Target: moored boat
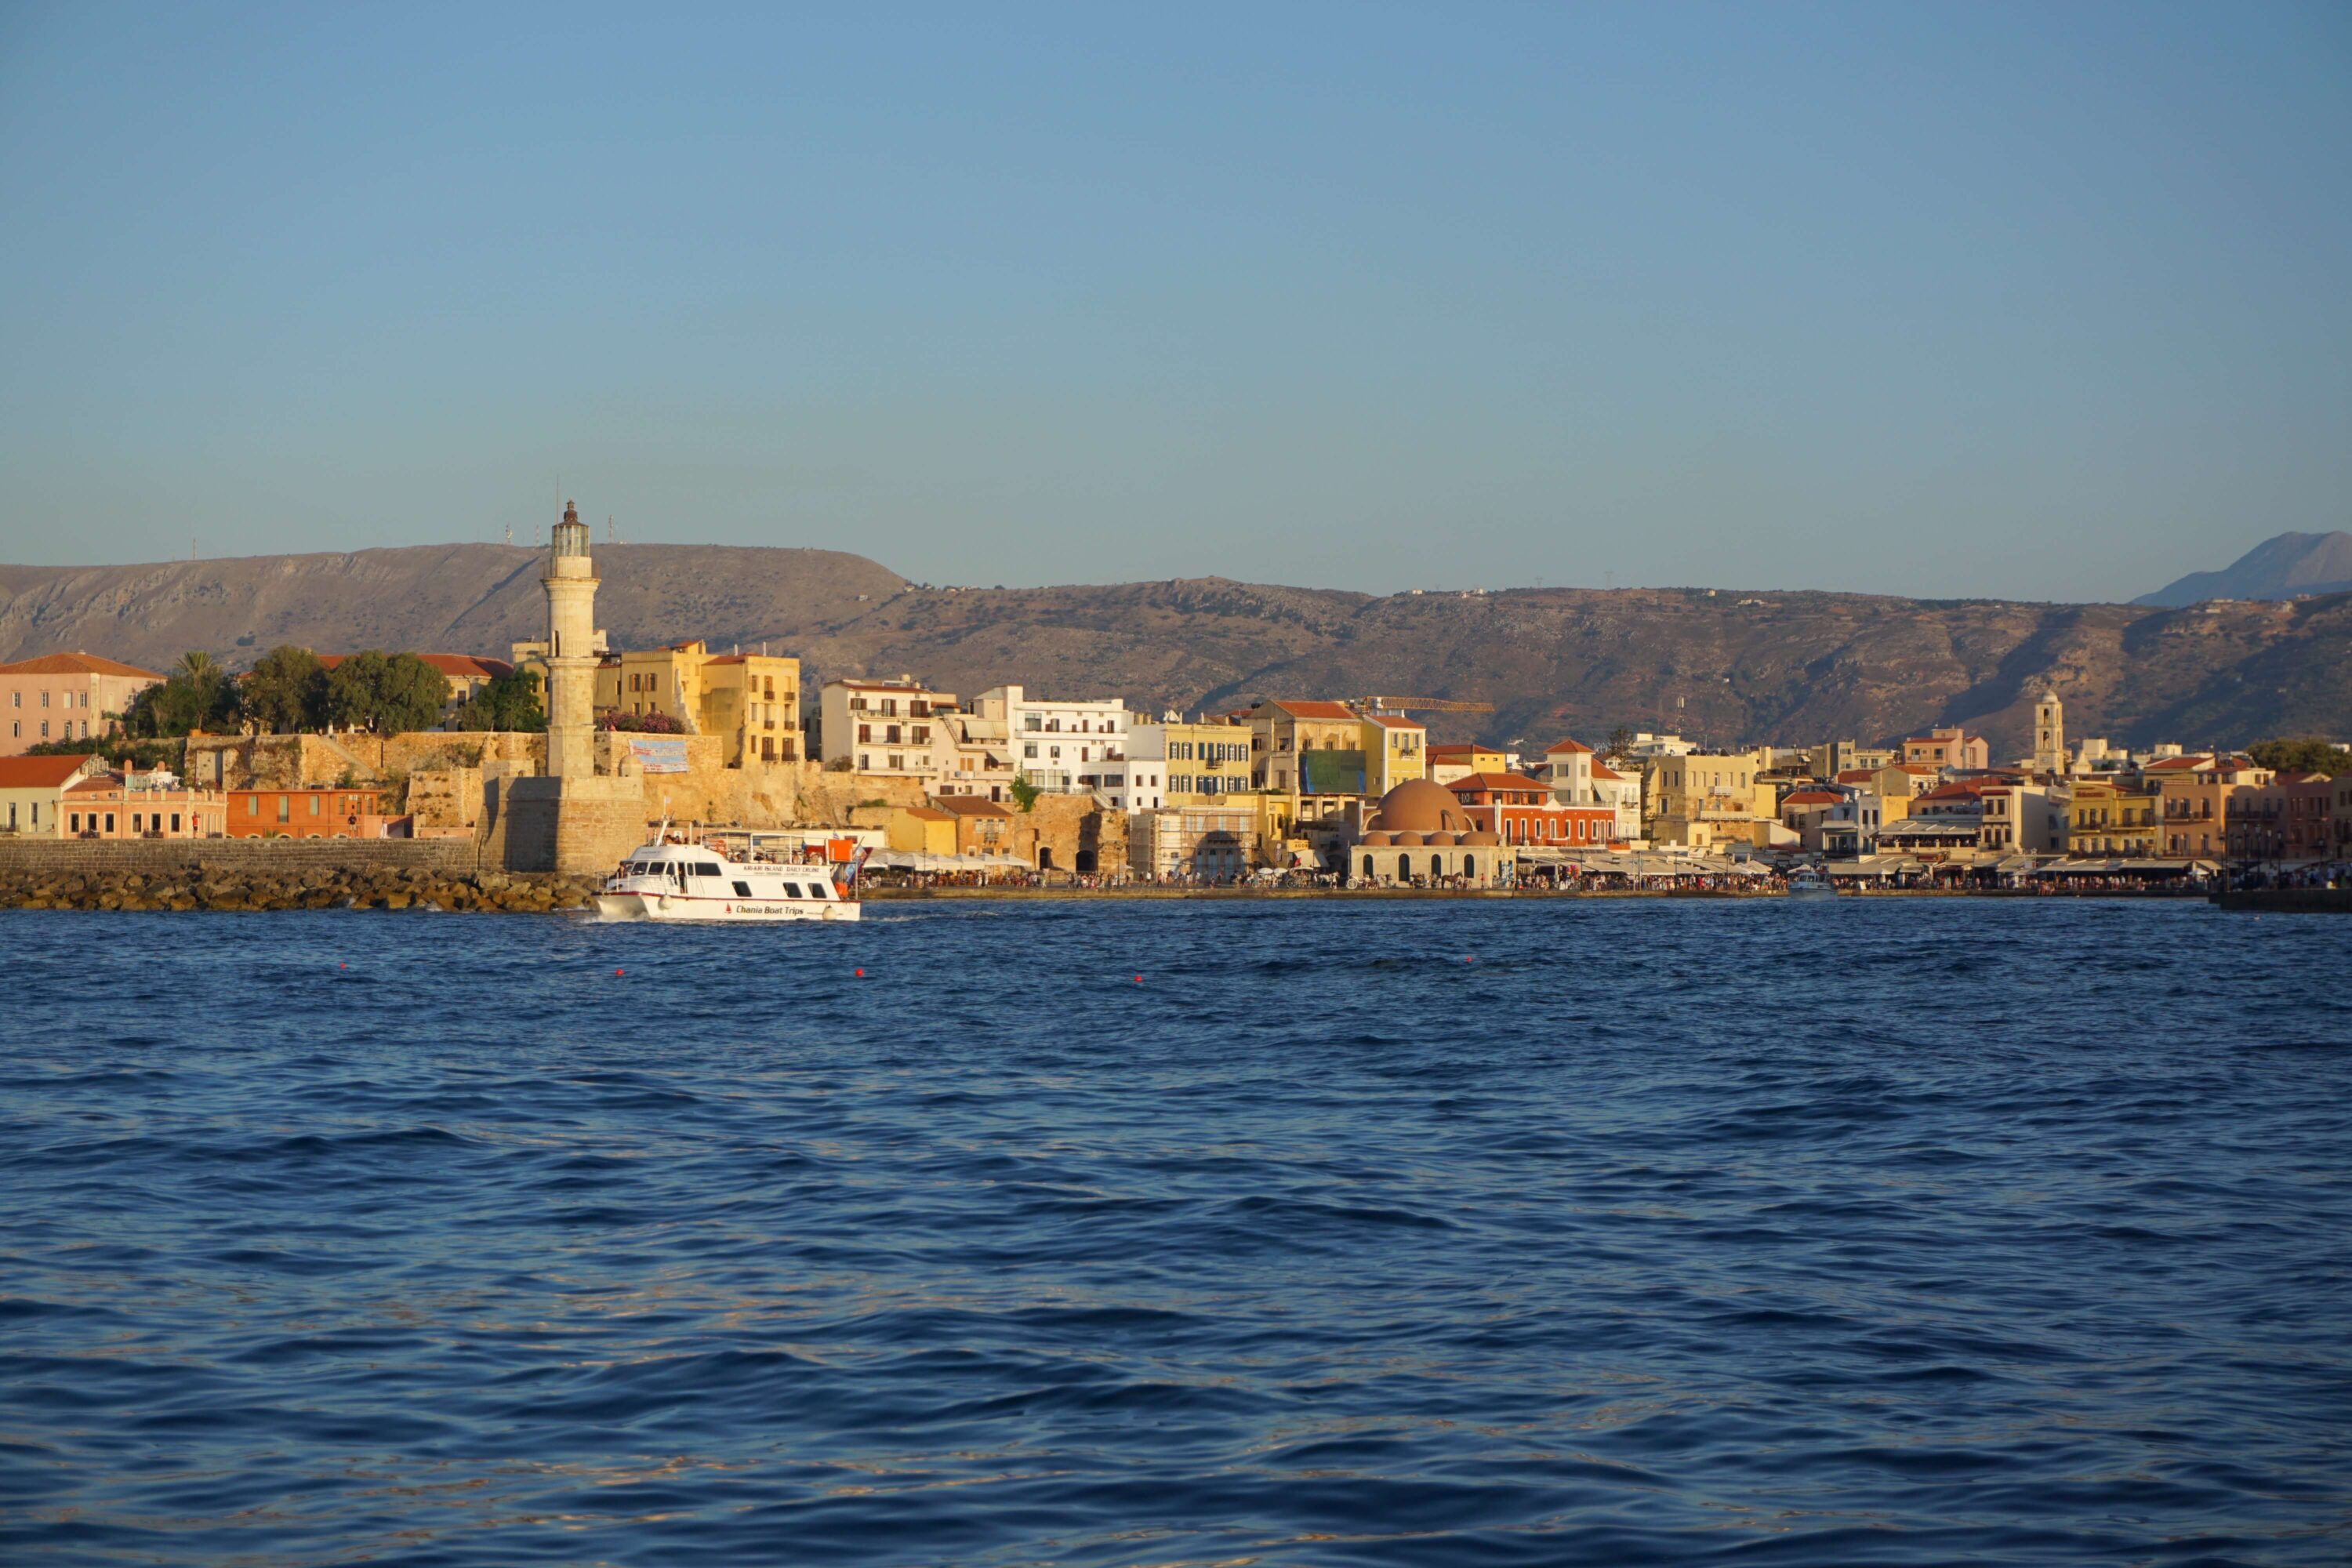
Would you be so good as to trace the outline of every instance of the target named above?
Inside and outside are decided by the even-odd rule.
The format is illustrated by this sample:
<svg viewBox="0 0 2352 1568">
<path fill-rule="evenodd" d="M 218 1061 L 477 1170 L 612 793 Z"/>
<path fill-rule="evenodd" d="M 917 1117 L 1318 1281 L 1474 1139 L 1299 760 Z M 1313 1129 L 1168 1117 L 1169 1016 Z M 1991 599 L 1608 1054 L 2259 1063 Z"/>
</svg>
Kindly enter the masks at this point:
<svg viewBox="0 0 2352 1568">
<path fill-rule="evenodd" d="M 1787 894 L 1790 899 L 1804 900 L 1832 899 L 1837 895 L 1834 886 L 1818 870 L 1807 867 L 1793 873 L 1787 881 Z"/>
<path fill-rule="evenodd" d="M 832 866 L 754 858 L 740 860 L 710 844 L 677 841 L 666 830 L 652 842 L 635 849 L 600 889 L 595 902 L 603 918 L 624 921 L 857 921 L 862 907 L 850 891 L 857 863 L 851 863 L 838 880 Z"/>
</svg>

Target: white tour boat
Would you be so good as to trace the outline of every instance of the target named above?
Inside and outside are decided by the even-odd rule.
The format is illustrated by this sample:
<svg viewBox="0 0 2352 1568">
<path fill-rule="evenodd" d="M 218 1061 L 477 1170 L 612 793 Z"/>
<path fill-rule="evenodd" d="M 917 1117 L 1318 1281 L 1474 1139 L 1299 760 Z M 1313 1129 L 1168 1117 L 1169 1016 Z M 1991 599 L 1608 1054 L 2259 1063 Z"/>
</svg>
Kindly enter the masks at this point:
<svg viewBox="0 0 2352 1568">
<path fill-rule="evenodd" d="M 1835 888 L 1819 870 L 1810 868 L 1802 868 L 1791 874 L 1787 882 L 1787 896 L 1796 900 L 1834 899 L 1837 895 Z"/>
<path fill-rule="evenodd" d="M 632 921 L 858 921 L 862 906 L 847 892 L 859 863 L 852 862 L 838 883 L 830 866 L 754 858 L 739 860 L 709 845 L 677 841 L 665 829 L 655 840 L 633 851 L 600 889 L 595 905 L 605 919 Z"/>
</svg>

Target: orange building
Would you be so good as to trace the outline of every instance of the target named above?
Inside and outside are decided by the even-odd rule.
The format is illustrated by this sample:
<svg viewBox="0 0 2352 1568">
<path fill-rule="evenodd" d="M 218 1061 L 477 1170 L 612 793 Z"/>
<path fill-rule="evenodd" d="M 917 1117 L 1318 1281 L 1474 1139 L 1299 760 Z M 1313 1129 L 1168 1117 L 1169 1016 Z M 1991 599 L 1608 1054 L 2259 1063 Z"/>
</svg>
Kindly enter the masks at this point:
<svg viewBox="0 0 2352 1568">
<path fill-rule="evenodd" d="M 298 788 L 259 788 L 228 791 L 225 831 L 231 837 L 364 838 L 411 837 L 411 817 L 385 816 L 382 791 L 367 787 L 316 786 Z"/>
<path fill-rule="evenodd" d="M 1560 805 L 1545 782 L 1510 773 L 1477 773 L 1455 779 L 1448 785 L 1475 829 L 1490 833 L 1504 845 L 1590 847 L 1608 843 L 1614 836 L 1616 812 L 1610 805 Z"/>
<path fill-rule="evenodd" d="M 2242 803 L 2272 781 L 2272 773 L 2243 757 L 2195 755 L 2163 759 L 2144 769 L 2143 784 L 2155 787 L 2161 804 L 2159 825 L 2160 853 L 2167 857 L 2219 859 L 2229 853 L 2230 824 L 2245 810 Z"/>
</svg>

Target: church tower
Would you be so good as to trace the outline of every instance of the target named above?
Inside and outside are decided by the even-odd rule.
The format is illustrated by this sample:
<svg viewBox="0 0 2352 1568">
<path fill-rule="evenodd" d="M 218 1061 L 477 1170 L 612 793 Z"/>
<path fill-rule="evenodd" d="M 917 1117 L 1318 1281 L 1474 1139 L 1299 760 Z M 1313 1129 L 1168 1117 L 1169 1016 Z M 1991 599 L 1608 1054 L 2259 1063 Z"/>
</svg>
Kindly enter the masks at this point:
<svg viewBox="0 0 2352 1568">
<path fill-rule="evenodd" d="M 567 779 L 584 778 L 594 773 L 593 700 L 594 679 L 600 658 L 594 628 L 593 599 L 599 584 L 590 554 L 590 529 L 577 518 L 576 507 L 568 501 L 562 520 L 553 530 L 547 574 L 541 579 L 548 599 L 549 623 L 547 651 L 547 770 L 551 776 Z"/>
<path fill-rule="evenodd" d="M 2053 690 L 2046 689 L 2035 706 L 2034 766 L 2039 771 L 2055 775 L 2066 773 L 2067 763 L 2063 718 L 2063 704 Z"/>
</svg>

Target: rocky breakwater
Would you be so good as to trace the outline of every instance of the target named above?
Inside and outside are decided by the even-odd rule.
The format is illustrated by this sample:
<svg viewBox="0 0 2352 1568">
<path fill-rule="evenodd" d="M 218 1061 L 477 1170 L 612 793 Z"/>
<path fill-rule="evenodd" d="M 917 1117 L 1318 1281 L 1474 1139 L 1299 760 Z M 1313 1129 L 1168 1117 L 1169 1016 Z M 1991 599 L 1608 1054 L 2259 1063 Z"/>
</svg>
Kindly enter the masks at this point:
<svg viewBox="0 0 2352 1568">
<path fill-rule="evenodd" d="M 277 868 L 198 864 L 159 870 L 110 868 L 25 870 L 0 868 L 0 909 L 57 909 L 158 911 L 350 909 L 525 912 L 546 912 L 585 908 L 593 893 L 593 881 L 578 878 L 415 868 L 320 865 Z"/>
</svg>

